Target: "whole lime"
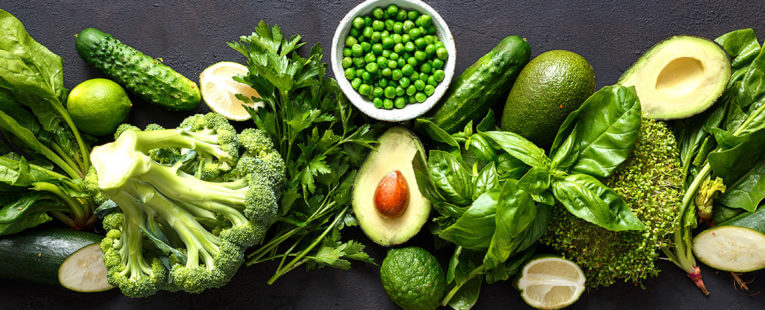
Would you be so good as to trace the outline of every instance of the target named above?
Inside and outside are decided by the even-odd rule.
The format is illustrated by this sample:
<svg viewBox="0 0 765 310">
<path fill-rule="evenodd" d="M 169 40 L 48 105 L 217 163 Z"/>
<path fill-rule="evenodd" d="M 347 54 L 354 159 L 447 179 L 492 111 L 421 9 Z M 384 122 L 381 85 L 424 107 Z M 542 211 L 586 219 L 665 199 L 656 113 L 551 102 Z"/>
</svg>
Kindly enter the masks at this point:
<svg viewBox="0 0 765 310">
<path fill-rule="evenodd" d="M 397 305 L 406 310 L 429 310 L 437 308 L 444 293 L 446 285 L 443 270 L 434 256 L 427 251 L 419 247 L 409 247 L 389 250 L 381 265 L 381 281 L 387 294 Z"/>
<path fill-rule="evenodd" d="M 99 136 L 107 135 L 112 133 L 116 130 L 117 126 L 126 120 L 132 105 L 125 90 L 118 84 L 110 80 L 101 78 L 96 78 L 85 81 L 76 86 L 68 95 L 67 104 L 67 109 L 76 126 L 82 131 L 89 134 Z"/>
</svg>

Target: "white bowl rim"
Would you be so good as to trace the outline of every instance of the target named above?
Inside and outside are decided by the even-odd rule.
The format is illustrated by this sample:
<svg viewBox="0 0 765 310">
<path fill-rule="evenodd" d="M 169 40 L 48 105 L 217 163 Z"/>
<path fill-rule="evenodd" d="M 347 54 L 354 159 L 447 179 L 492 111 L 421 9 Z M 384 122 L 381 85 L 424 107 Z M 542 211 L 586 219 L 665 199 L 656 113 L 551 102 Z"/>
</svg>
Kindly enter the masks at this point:
<svg viewBox="0 0 765 310">
<path fill-rule="evenodd" d="M 332 69 L 339 86 L 350 102 L 365 114 L 375 119 L 383 121 L 396 122 L 410 120 L 422 115 L 431 109 L 447 91 L 454 74 L 456 63 L 456 51 L 454 39 L 445 21 L 432 7 L 420 0 L 366 0 L 349 11 L 340 21 L 333 37 L 331 49 L 331 63 Z M 433 94 L 422 103 L 408 104 L 402 109 L 393 109 L 389 110 L 376 108 L 373 103 L 360 95 L 357 91 L 353 89 L 350 83 L 344 76 L 344 71 L 341 64 L 342 54 L 340 44 L 344 45 L 344 41 L 340 43 L 340 37 L 345 38 L 350 30 L 351 21 L 362 11 L 372 7 L 385 6 L 394 2 L 399 7 L 408 8 L 413 7 L 421 12 L 425 11 L 433 19 L 436 30 L 436 34 L 443 43 L 449 54 L 444 67 L 445 77 L 443 81 L 439 83 Z"/>
</svg>

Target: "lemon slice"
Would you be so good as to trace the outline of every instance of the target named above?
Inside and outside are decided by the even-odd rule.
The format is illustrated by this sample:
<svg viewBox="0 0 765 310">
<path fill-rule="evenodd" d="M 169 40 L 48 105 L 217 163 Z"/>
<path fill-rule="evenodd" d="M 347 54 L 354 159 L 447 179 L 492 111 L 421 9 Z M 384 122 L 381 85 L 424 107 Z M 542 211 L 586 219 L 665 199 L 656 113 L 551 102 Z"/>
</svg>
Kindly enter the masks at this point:
<svg viewBox="0 0 765 310">
<path fill-rule="evenodd" d="M 521 291 L 521 296 L 527 304 L 535 308 L 542 309 L 559 309 L 570 305 L 577 301 L 585 288 L 585 276 L 579 266 L 572 262 L 558 257 L 545 257 L 530 260 L 524 267 L 522 271 L 521 277 L 518 281 L 518 287 Z"/>
<path fill-rule="evenodd" d="M 243 121 L 252 118 L 242 105 L 247 105 L 254 108 L 258 108 L 263 106 L 262 102 L 248 103 L 244 103 L 236 97 L 236 94 L 241 94 L 248 98 L 255 97 L 259 97 L 257 91 L 245 84 L 233 80 L 234 76 L 247 74 L 249 70 L 245 66 L 237 63 L 223 61 L 207 67 L 200 75 L 200 87 L 202 98 L 211 110 L 222 115 L 230 120 L 239 121 Z"/>
</svg>

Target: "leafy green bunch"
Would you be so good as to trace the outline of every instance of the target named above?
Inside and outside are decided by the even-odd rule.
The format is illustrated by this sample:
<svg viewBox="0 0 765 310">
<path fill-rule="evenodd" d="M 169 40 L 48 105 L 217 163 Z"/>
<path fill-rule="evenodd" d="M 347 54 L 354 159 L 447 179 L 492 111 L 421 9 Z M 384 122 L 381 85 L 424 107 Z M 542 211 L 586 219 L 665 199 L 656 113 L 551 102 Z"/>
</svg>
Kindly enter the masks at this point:
<svg viewBox="0 0 765 310">
<path fill-rule="evenodd" d="M 7 12 L 0 10 L 0 134 L 0 218 L 0 235 L 15 233 L 51 220 L 51 216 L 76 229 L 81 229 L 91 224 L 97 219 L 92 213 L 96 204 L 87 193 L 87 186 L 81 181 L 89 169 L 89 148 L 64 107 L 67 91 L 63 85 L 63 60 L 31 37 L 20 21 Z"/>
<path fill-rule="evenodd" d="M 508 279 L 533 252 L 532 246 L 545 232 L 550 219 L 552 205 L 561 204 L 569 214 L 610 231 L 644 231 L 646 227 L 617 192 L 598 180 L 610 176 L 630 155 L 637 140 L 641 122 L 640 104 L 633 88 L 611 86 L 602 88 L 585 101 L 580 108 L 569 115 L 558 131 L 549 156 L 543 150 L 521 136 L 511 132 L 495 131 L 494 115 L 490 112 L 474 129 L 471 121 L 462 132 L 450 135 L 429 120 L 421 119 L 417 121 L 441 149 L 431 150 L 426 161 L 424 155 L 416 156 L 413 162 L 418 186 L 440 215 L 436 220 L 438 227 L 433 230 L 440 238 L 457 245 L 446 275 L 451 289 L 441 304 L 458 308 L 475 302 L 481 282 L 479 275 L 484 275 L 488 283 Z"/>
<path fill-rule="evenodd" d="M 276 148 L 283 157 L 287 168 L 287 183 L 282 195 L 278 222 L 269 233 L 265 243 L 248 255 L 248 265 L 278 259 L 279 265 L 269 284 L 296 267 L 303 265 L 312 268 L 327 266 L 345 269 L 351 268 L 348 260 L 372 261 L 363 251 L 363 245 L 353 241 L 341 242 L 340 230 L 349 225 L 356 225 L 355 219 L 349 212 L 352 185 L 358 168 L 375 142 L 375 130 L 353 110 L 334 79 L 325 77 L 327 65 L 322 62 L 322 48 L 318 43 L 312 47 L 307 58 L 300 56 L 297 50 L 304 44 L 298 34 L 285 38 L 278 26 L 271 27 L 261 20 L 251 35 L 240 37 L 239 42 L 230 42 L 229 46 L 242 54 L 247 59 L 248 75 L 234 78 L 238 81 L 249 85 L 259 92 L 260 98 L 237 97 L 246 102 L 263 101 L 264 107 L 257 110 L 248 109 L 257 128 L 267 133 L 274 141 Z"/>
</svg>

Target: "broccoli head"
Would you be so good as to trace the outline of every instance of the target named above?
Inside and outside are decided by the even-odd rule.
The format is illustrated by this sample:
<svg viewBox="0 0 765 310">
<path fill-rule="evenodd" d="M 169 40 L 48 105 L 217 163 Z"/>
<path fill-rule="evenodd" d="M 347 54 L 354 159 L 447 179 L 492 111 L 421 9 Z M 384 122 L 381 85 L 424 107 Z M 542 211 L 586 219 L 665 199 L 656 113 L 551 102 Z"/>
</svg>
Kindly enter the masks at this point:
<svg viewBox="0 0 765 310">
<path fill-rule="evenodd" d="M 588 286 L 594 288 L 611 285 L 619 279 L 639 285 L 645 278 L 657 276 L 659 271 L 655 264 L 661 248 L 668 245 L 671 233 L 678 229 L 677 224 L 678 209 L 682 196 L 682 176 L 678 150 L 674 136 L 665 123 L 643 118 L 638 140 L 631 155 L 603 183 L 612 188 L 631 206 L 632 210 L 647 227 L 645 231 L 635 231 L 613 232 L 582 220 L 572 215 L 563 208 L 553 208 L 553 215 L 546 234 L 541 240 L 544 244 L 550 245 L 565 256 L 579 264 L 585 271 Z"/>
<path fill-rule="evenodd" d="M 113 200 L 122 211 L 105 216 L 103 222 L 108 234 L 101 245 L 108 272 L 108 282 L 119 287 L 125 295 L 133 297 L 148 296 L 159 290 L 180 290 L 195 293 L 227 283 L 243 263 L 245 249 L 261 241 L 266 231 L 276 218 L 281 187 L 284 182 L 284 162 L 268 136 L 257 130 L 245 130 L 240 136 L 222 116 L 211 113 L 188 117 L 178 129 L 155 128 L 143 131 L 135 127 L 125 127 L 114 142 L 94 148 L 90 155 L 97 174 L 97 186 L 104 198 Z"/>
</svg>

